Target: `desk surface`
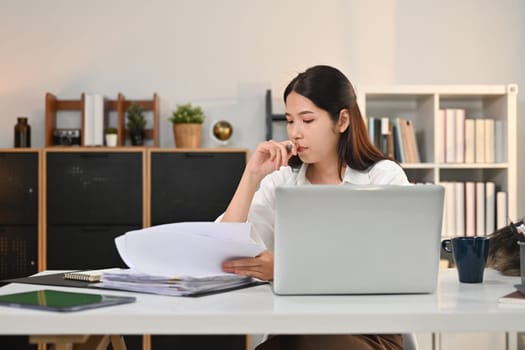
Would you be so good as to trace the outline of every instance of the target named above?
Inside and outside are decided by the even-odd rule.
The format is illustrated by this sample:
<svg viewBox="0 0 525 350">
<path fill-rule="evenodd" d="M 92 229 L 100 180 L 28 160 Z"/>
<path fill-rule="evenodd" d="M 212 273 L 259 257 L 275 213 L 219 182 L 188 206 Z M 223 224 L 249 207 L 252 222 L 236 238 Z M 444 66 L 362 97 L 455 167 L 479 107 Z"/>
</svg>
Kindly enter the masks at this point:
<svg viewBox="0 0 525 350">
<path fill-rule="evenodd" d="M 497 302 L 498 297 L 513 291 L 513 285 L 521 282 L 519 278 L 502 276 L 496 271 L 486 269 L 484 284 L 458 284 L 456 270 L 440 271 L 438 289 L 435 294 L 418 295 L 328 296 L 275 296 L 268 285 L 198 298 L 170 297 L 110 291 L 100 291 L 106 294 L 137 295 L 137 303 L 65 314 L 0 307 L 0 334 L 210 334 L 311 333 L 387 333 L 440 331 L 444 332 L 495 331 L 525 331 L 525 305 L 502 305 Z M 0 294 L 40 289 L 45 286 L 11 284 L 0 288 Z M 52 289 L 97 292 L 92 289 L 86 289 L 52 287 Z"/>
</svg>

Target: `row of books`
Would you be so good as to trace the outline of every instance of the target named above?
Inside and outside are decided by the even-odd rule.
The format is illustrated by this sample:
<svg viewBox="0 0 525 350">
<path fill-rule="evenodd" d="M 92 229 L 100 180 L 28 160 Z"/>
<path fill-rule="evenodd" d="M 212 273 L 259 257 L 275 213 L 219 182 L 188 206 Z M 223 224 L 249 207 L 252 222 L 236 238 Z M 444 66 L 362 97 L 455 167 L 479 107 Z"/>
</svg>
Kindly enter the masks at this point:
<svg viewBox="0 0 525 350">
<path fill-rule="evenodd" d="M 386 117 L 381 118 L 369 117 L 366 120 L 370 140 L 376 146 L 386 155 L 403 163 L 417 163 L 421 161 L 417 144 L 415 129 L 412 121 L 401 118 L 395 118 L 391 119 Z"/>
<path fill-rule="evenodd" d="M 97 94 L 84 94 L 84 118 L 83 122 L 84 138 L 81 143 L 85 146 L 102 146 L 104 143 L 104 99 L 103 95 Z"/>
<path fill-rule="evenodd" d="M 465 182 L 441 182 L 445 189 L 445 198 L 442 236 L 446 237 L 455 236 L 485 236 L 506 225 L 507 215 L 507 193 L 502 191 L 497 191 L 496 186 L 494 182 L 478 182 L 469 181 Z"/>
<path fill-rule="evenodd" d="M 466 117 L 466 113 L 464 109 L 440 109 L 438 114 L 436 133 L 436 144 L 437 150 L 436 154 L 438 163 L 498 163 L 505 162 L 504 121 L 487 118 L 470 119 Z"/>
</svg>

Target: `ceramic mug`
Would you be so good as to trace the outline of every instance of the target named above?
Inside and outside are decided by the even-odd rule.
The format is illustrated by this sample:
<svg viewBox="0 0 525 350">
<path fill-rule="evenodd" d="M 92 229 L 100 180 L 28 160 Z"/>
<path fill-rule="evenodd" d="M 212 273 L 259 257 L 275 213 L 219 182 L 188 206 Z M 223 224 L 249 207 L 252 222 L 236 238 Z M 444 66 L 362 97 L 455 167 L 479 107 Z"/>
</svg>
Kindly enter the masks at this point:
<svg viewBox="0 0 525 350">
<path fill-rule="evenodd" d="M 482 281 L 488 255 L 489 241 L 486 237 L 456 237 L 442 241 L 442 249 L 448 253 L 452 253 L 458 272 L 460 282 L 467 283 L 481 283 Z"/>
</svg>

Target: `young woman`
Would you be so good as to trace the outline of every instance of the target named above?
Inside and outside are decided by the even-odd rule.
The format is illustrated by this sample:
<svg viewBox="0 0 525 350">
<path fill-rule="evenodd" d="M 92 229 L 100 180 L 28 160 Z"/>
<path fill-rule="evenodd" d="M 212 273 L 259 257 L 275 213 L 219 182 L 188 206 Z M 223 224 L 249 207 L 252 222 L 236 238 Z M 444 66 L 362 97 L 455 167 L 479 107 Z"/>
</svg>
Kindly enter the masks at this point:
<svg viewBox="0 0 525 350">
<path fill-rule="evenodd" d="M 222 267 L 224 271 L 258 278 L 264 280 L 273 280 L 273 231 L 275 190 L 278 185 L 337 184 L 407 184 L 408 180 L 402 169 L 393 161 L 388 159 L 370 142 L 366 128 L 356 101 L 354 89 L 345 75 L 335 68 L 327 66 L 314 66 L 301 73 L 291 81 L 284 91 L 284 99 L 286 110 L 288 140 L 279 142 L 271 140 L 258 145 L 248 163 L 235 193 L 221 220 L 225 222 L 251 222 L 253 239 L 265 244 L 268 249 L 256 257 L 225 262 Z M 257 348 L 264 349 L 402 349 L 402 335 L 334 335 L 289 336 L 272 336 Z"/>
</svg>

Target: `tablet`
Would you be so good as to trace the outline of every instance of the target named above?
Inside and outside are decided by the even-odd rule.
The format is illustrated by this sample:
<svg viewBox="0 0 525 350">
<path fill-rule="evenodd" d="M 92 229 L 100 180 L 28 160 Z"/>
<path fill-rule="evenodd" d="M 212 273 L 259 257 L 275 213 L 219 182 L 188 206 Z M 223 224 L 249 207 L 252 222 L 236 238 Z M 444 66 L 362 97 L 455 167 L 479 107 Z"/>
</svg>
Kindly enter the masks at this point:
<svg viewBox="0 0 525 350">
<path fill-rule="evenodd" d="M 0 306 L 5 306 L 62 312 L 70 312 L 128 303 L 134 302 L 137 298 L 129 296 L 121 296 L 83 293 L 59 291 L 55 290 L 44 290 L 17 293 L 5 295 L 0 295 Z"/>
</svg>

